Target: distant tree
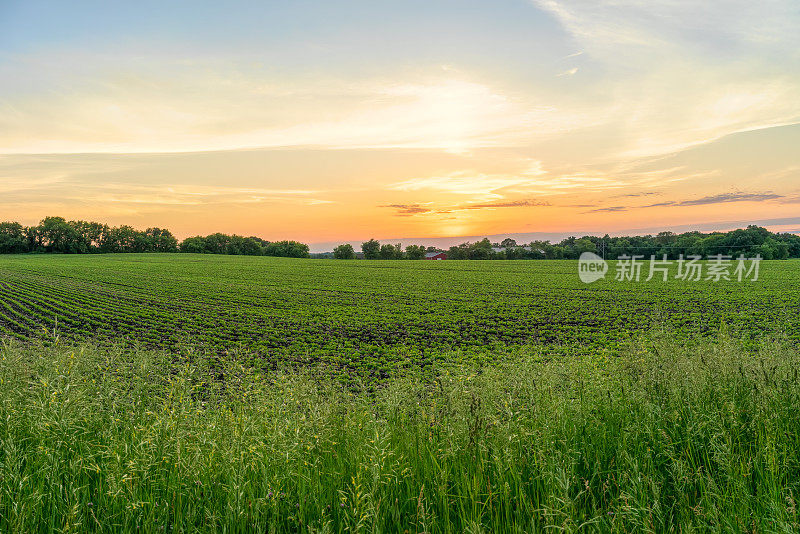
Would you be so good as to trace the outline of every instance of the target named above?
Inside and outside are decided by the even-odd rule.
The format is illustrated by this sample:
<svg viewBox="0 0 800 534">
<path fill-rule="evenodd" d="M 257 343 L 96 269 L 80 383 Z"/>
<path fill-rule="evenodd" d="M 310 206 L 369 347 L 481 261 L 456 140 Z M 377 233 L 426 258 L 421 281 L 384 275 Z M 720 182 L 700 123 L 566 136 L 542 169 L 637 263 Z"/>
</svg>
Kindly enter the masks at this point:
<svg viewBox="0 0 800 534">
<path fill-rule="evenodd" d="M 150 237 L 151 245 L 151 249 L 147 252 L 176 252 L 178 249 L 178 243 L 176 239 L 169 230 L 157 228 L 148 228 L 144 233 Z"/>
<path fill-rule="evenodd" d="M 220 233 L 215 233 L 205 237 L 206 252 L 213 254 L 229 254 L 229 246 L 231 242 L 231 236 Z"/>
<path fill-rule="evenodd" d="M 146 242 L 139 237 L 140 233 L 133 227 L 125 225 L 116 228 L 118 242 L 122 252 L 136 252 L 138 247 L 142 249 L 146 248 Z"/>
<path fill-rule="evenodd" d="M 575 241 L 573 246 L 574 254 L 577 259 L 580 255 L 585 252 L 589 252 L 596 253 L 597 249 L 595 244 L 592 240 L 587 237 L 584 237 Z"/>
<path fill-rule="evenodd" d="M 270 242 L 261 238 L 253 236 L 251 236 L 247 238 L 261 245 L 260 246 L 260 247 L 264 247 L 270 243 Z"/>
<path fill-rule="evenodd" d="M 304 258 L 309 257 L 309 249 L 308 245 L 294 241 L 281 241 L 277 242 L 270 242 L 264 249 L 264 255 L 269 256 Z"/>
<path fill-rule="evenodd" d="M 526 250 L 520 247 L 512 247 L 506 248 L 503 252 L 505 259 L 524 259 L 528 256 Z"/>
<path fill-rule="evenodd" d="M 333 255 L 335 259 L 355 259 L 355 254 L 354 249 L 352 245 L 347 243 L 335 247 L 333 251 Z"/>
<path fill-rule="evenodd" d="M 778 235 L 782 242 L 786 243 L 788 247 L 788 253 L 790 258 L 795 258 L 800 257 L 800 235 L 793 234 L 787 233 L 782 233 Z"/>
<path fill-rule="evenodd" d="M 242 255 L 255 256 L 263 255 L 263 248 L 260 242 L 250 237 L 245 238 L 240 238 L 238 243 L 240 252 Z"/>
<path fill-rule="evenodd" d="M 0 225 L 0 253 L 4 254 L 29 252 L 28 240 L 25 234 L 25 230 L 21 224 L 14 222 L 2 222 Z"/>
<path fill-rule="evenodd" d="M 462 244 L 455 246 L 450 247 L 447 253 L 447 259 L 469 259 L 469 250 L 472 244 L 468 243 L 462 243 Z"/>
<path fill-rule="evenodd" d="M 27 244 L 27 251 L 32 252 L 44 252 L 41 235 L 38 226 L 33 226 L 29 227 L 24 227 L 23 231 L 24 233 Z"/>
<path fill-rule="evenodd" d="M 552 247 L 549 241 L 536 240 L 531 242 L 528 246 L 526 257 L 533 259 L 546 259 L 548 256 L 548 252 Z"/>
<path fill-rule="evenodd" d="M 408 245 L 405 250 L 405 258 L 415 260 L 424 259 L 426 252 L 426 247 L 419 245 Z"/>
<path fill-rule="evenodd" d="M 379 257 L 382 259 L 402 259 L 403 255 L 402 246 L 398 243 L 397 245 L 385 244 L 380 246 L 379 253 Z"/>
<path fill-rule="evenodd" d="M 492 248 L 491 243 L 488 238 L 484 238 L 484 239 L 471 245 L 467 253 L 468 259 L 490 259 L 492 252 Z"/>
<path fill-rule="evenodd" d="M 47 252 L 66 253 L 80 253 L 79 241 L 80 241 L 78 232 L 62 217 L 47 217 L 40 222 L 38 231 Z"/>
<path fill-rule="evenodd" d="M 548 259 L 563 259 L 567 257 L 568 250 L 566 247 L 559 245 L 552 245 L 548 250 Z"/>
<path fill-rule="evenodd" d="M 206 253 L 207 250 L 206 245 L 205 238 L 198 236 L 190 237 L 183 240 L 180 245 L 180 252 L 185 253 L 192 253 L 199 254 Z"/>
<path fill-rule="evenodd" d="M 225 250 L 224 254 L 231 255 L 243 255 L 243 243 L 244 239 L 240 236 L 236 235 L 227 236 L 227 242 L 225 246 Z"/>
<path fill-rule="evenodd" d="M 107 226 L 99 223 L 84 221 L 69 221 L 68 223 L 76 232 L 76 248 L 79 253 L 90 253 L 99 251 L 99 249 L 103 234 Z"/>
<path fill-rule="evenodd" d="M 374 239 L 370 239 L 369 241 L 362 243 L 361 249 L 365 259 L 378 259 L 380 255 L 380 242 Z"/>
<path fill-rule="evenodd" d="M 658 243 L 667 245 L 674 244 L 677 238 L 676 234 L 670 231 L 663 231 L 658 233 L 655 239 Z"/>
<path fill-rule="evenodd" d="M 735 258 L 741 255 L 749 258 L 759 254 L 766 259 L 800 258 L 800 236 L 789 233 L 773 233 L 762 227 L 751 225 L 746 228 L 725 232 L 702 233 L 695 231 L 678 234 L 666 231 L 654 235 L 616 237 L 598 236 L 569 237 L 556 244 L 545 241 L 535 241 L 522 248 L 511 237 L 493 245 L 488 239 L 449 247 L 448 259 L 576 259 L 581 253 L 605 251 L 606 257 L 613 259 L 624 254 L 676 258 L 681 255 L 713 256 L 721 253 Z M 142 231 L 126 226 L 113 227 L 90 221 L 68 221 L 61 217 L 46 217 L 36 226 L 26 227 L 14 222 L 0 223 L 0 253 L 29 252 L 80 253 L 163 252 L 183 252 L 294 257 L 310 257 L 308 245 L 294 241 L 270 242 L 260 238 L 217 233 L 204 237 L 190 237 L 181 243 L 166 229 L 152 228 Z M 373 238 L 361 245 L 366 258 L 403 259 L 421 259 L 426 252 L 441 252 L 437 247 L 407 246 L 404 252 L 400 244 L 381 244 Z M 348 257 L 355 252 L 346 248 L 337 247 L 338 254 L 329 253 L 329 257 Z"/>
<path fill-rule="evenodd" d="M 145 232 L 140 231 L 133 229 L 133 239 L 131 248 L 131 252 L 141 253 L 154 251 L 155 243 L 153 236 Z"/>
</svg>

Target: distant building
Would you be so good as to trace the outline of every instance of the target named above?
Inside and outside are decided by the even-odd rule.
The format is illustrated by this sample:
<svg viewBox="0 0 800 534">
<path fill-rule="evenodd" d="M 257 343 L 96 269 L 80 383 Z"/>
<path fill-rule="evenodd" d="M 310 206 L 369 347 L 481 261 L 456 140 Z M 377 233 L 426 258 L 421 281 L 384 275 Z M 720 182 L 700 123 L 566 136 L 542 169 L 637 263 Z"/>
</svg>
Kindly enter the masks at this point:
<svg viewBox="0 0 800 534">
<path fill-rule="evenodd" d="M 508 250 L 516 250 L 531 251 L 534 249 L 529 246 L 517 245 L 515 246 L 507 247 L 503 247 L 493 246 L 491 250 L 495 253 L 499 253 L 504 252 Z"/>
<path fill-rule="evenodd" d="M 425 255 L 425 259 L 428 260 L 442 260 L 447 259 L 447 256 L 445 252 L 427 252 Z"/>
</svg>

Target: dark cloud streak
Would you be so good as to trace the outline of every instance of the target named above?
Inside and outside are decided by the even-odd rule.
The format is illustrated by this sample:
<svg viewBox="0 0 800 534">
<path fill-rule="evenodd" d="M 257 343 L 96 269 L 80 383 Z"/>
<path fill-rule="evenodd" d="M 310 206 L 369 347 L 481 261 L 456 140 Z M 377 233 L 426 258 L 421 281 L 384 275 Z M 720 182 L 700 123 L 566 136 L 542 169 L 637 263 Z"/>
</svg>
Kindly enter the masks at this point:
<svg viewBox="0 0 800 534">
<path fill-rule="evenodd" d="M 607 207 L 590 210 L 583 213 L 604 212 L 616 212 L 627 211 L 628 207 L 626 206 L 613 206 L 611 207 Z"/>
<path fill-rule="evenodd" d="M 551 204 L 546 201 L 542 201 L 534 199 L 522 199 L 524 200 L 508 201 L 501 201 L 493 203 L 475 204 L 467 205 L 465 209 L 504 208 L 522 207 L 543 206 L 550 206 Z"/>
<path fill-rule="evenodd" d="M 735 193 L 725 193 L 703 197 L 702 198 L 680 201 L 670 201 L 641 206 L 641 208 L 646 208 L 670 206 L 688 206 L 705 205 L 734 202 L 759 202 L 784 198 L 784 196 L 770 192 L 760 193 L 749 193 L 737 192 Z"/>
</svg>

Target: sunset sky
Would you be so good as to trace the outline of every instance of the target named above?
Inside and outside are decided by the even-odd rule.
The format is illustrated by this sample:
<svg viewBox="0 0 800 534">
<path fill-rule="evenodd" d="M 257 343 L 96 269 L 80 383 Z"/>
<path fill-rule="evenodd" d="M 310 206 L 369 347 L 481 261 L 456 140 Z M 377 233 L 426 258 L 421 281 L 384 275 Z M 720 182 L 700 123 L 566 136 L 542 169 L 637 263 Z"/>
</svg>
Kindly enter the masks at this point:
<svg viewBox="0 0 800 534">
<path fill-rule="evenodd" d="M 800 1 L 613 0 L 372 1 L 152 2 L 0 0 L 0 219 L 31 224 L 50 214 L 120 224 L 169 227 L 180 237 L 218 231 L 308 242 L 423 236 L 435 237 L 530 232 L 602 231 L 800 217 Z M 800 230 L 800 223 L 778 229 Z"/>
</svg>

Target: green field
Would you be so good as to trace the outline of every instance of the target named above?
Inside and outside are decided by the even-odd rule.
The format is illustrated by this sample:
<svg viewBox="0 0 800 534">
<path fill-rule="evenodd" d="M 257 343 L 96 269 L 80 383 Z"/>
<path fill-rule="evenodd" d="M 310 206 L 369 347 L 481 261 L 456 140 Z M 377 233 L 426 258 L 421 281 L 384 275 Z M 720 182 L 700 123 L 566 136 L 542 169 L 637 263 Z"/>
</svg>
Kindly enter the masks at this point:
<svg viewBox="0 0 800 534">
<path fill-rule="evenodd" d="M 268 361 L 326 362 L 345 369 L 381 374 L 410 363 L 423 363 L 450 349 L 470 357 L 494 354 L 522 345 L 547 345 L 551 350 L 618 351 L 627 340 L 662 326 L 688 338 L 716 330 L 724 320 L 733 334 L 745 340 L 765 334 L 781 334 L 798 341 L 800 334 L 800 260 L 763 262 L 758 282 L 667 281 L 618 282 L 612 278 L 586 285 L 577 278 L 577 261 L 347 261 L 201 255 L 130 255 L 40 256 L 0 256 L 0 333 L 22 339 L 54 331 L 65 340 L 125 343 L 177 350 L 188 345 L 221 354 L 239 348 Z"/>
<path fill-rule="evenodd" d="M 548 532 L 797 532 L 800 528 L 800 418 L 800 353 L 794 348 L 768 342 L 755 353 L 724 337 L 692 349 L 662 336 L 630 347 L 619 358 L 546 357 L 530 348 L 494 366 L 444 365 L 433 375 L 414 370 L 369 394 L 354 394 L 324 376 L 288 370 L 260 370 L 226 359 L 78 346 L 4 344 L 0 353 L 0 532 Z"/>
<path fill-rule="evenodd" d="M 196 255 L 0 255 L 0 531 L 5 532 L 619 532 L 790 532 L 800 530 L 800 349 L 800 261 L 764 261 L 758 281 L 615 281 L 612 277 L 587 285 L 579 281 L 576 261 L 344 261 Z"/>
</svg>

